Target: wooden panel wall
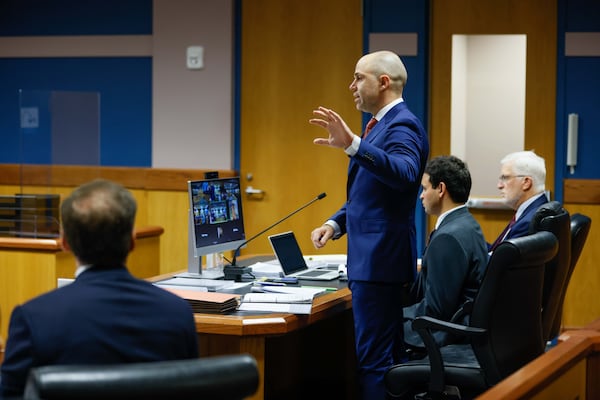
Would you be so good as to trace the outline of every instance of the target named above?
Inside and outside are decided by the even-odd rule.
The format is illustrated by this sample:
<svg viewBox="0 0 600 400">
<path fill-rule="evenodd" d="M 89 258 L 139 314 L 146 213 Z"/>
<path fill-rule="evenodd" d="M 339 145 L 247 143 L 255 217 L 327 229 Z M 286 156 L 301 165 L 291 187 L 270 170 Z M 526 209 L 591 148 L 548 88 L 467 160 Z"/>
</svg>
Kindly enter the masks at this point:
<svg viewBox="0 0 600 400">
<path fill-rule="evenodd" d="M 563 310 L 563 329 L 578 328 L 584 326 L 597 319 L 600 315 L 600 274 L 600 267 L 597 262 L 600 258 L 600 217 L 600 180 L 564 180 L 564 199 L 565 207 L 570 214 L 579 213 L 586 215 L 592 219 L 591 229 L 582 253 L 573 273 L 568 287 Z"/>
<path fill-rule="evenodd" d="M 76 186 L 96 178 L 104 178 L 118 182 L 131 190 L 138 204 L 138 212 L 136 218 L 136 226 L 161 226 L 165 232 L 160 238 L 160 273 L 173 272 L 187 268 L 188 220 L 187 212 L 189 208 L 187 193 L 187 180 L 202 179 L 206 170 L 110 167 L 56 166 L 41 166 L 37 165 L 25 166 L 6 164 L 0 164 L 0 194 L 31 193 L 45 193 L 58 194 L 64 199 Z M 230 170 L 219 170 L 219 175 L 223 177 L 235 176 L 235 172 Z"/>
<path fill-rule="evenodd" d="M 265 197 L 258 196 L 244 204 L 246 231 L 252 236 L 323 192 L 327 192 L 327 197 L 286 221 L 268 233 L 275 233 L 293 229 L 305 254 L 314 254 L 316 250 L 310 241 L 310 232 L 335 212 L 345 202 L 348 158 L 341 150 L 313 145 L 313 137 L 326 137 L 326 131 L 308 123 L 314 109 L 320 105 L 331 108 L 338 112 L 355 132 L 361 131 L 361 113 L 356 110 L 349 87 L 352 80 L 356 62 L 362 55 L 362 2 L 358 0 L 244 0 L 242 5 L 241 114 L 241 175 L 245 178 L 250 174 L 252 179 L 242 183 L 265 191 Z M 265 236 L 250 243 L 243 253 L 272 253 L 269 243 Z M 339 240 L 329 242 L 321 253 L 346 253 L 346 236 Z"/>
<path fill-rule="evenodd" d="M 431 94 L 430 131 L 432 156 L 450 153 L 450 115 L 452 34 L 527 34 L 527 46 L 525 132 L 525 149 L 533 149 L 545 158 L 548 167 L 547 188 L 552 190 L 554 180 L 555 146 L 556 64 L 556 53 L 557 11 L 556 0 L 514 0 L 506 1 L 484 0 L 433 0 L 431 11 L 431 51 L 430 55 L 431 75 L 430 80 Z M 503 76 L 497 76 L 500 80 L 508 78 Z"/>
<path fill-rule="evenodd" d="M 453 34 L 527 34 L 526 75 L 525 148 L 534 150 L 546 159 L 547 171 L 547 189 L 553 191 L 555 152 L 556 53 L 556 0 L 515 0 L 505 1 L 483 0 L 432 0 L 431 12 L 430 83 L 431 90 L 429 130 L 432 156 L 450 154 L 452 37 Z M 480 224 L 488 241 L 493 241 L 502 230 L 510 218 L 510 213 L 506 214 L 495 210 L 477 210 L 473 213 Z M 496 176 L 490 177 L 491 184 L 495 184 Z M 428 218 L 429 226 L 433 225 L 434 219 Z M 489 160 L 498 165 L 499 160 Z M 499 75 L 500 80 L 507 78 Z M 505 214 L 509 217 L 503 220 Z"/>
</svg>

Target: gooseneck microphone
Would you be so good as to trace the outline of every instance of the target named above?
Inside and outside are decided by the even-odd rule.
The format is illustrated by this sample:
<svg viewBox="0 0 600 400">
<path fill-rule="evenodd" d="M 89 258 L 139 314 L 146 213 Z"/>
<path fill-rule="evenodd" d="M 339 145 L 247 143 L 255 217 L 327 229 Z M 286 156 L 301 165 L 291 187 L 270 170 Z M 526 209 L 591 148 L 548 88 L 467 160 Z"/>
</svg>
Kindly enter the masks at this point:
<svg viewBox="0 0 600 400">
<path fill-rule="evenodd" d="M 248 244 L 250 242 L 274 227 L 281 223 L 315 202 L 326 197 L 326 193 L 323 192 L 305 204 L 261 231 L 242 243 L 235 249 L 231 263 L 223 267 L 224 279 L 232 279 L 240 282 L 242 275 L 252 271 L 250 267 L 238 267 L 236 264 L 238 254 L 241 248 Z"/>
</svg>

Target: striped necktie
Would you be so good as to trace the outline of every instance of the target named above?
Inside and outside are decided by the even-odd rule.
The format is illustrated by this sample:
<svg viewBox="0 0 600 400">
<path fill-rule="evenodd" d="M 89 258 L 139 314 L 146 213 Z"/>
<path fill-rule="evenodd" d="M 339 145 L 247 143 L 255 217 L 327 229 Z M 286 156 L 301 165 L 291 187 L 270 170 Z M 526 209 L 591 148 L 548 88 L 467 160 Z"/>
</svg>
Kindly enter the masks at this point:
<svg viewBox="0 0 600 400">
<path fill-rule="evenodd" d="M 373 117 L 372 117 L 367 124 L 365 128 L 365 130 L 362 137 L 363 139 L 367 137 L 368 134 L 376 123 L 379 122 Z"/>
</svg>

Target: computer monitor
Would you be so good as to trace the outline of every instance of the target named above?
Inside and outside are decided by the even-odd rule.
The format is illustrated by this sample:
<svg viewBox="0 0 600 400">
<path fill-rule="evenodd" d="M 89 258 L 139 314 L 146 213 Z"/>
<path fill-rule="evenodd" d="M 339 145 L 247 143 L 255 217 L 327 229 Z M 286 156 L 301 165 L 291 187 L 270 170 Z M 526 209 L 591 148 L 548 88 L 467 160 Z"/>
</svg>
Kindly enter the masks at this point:
<svg viewBox="0 0 600 400">
<path fill-rule="evenodd" d="M 221 252 L 235 250 L 244 244 L 245 236 L 241 194 L 239 177 L 209 179 L 188 181 L 189 209 L 189 228 L 190 251 L 188 269 L 189 274 L 202 274 L 201 265 L 201 256 Z"/>
</svg>

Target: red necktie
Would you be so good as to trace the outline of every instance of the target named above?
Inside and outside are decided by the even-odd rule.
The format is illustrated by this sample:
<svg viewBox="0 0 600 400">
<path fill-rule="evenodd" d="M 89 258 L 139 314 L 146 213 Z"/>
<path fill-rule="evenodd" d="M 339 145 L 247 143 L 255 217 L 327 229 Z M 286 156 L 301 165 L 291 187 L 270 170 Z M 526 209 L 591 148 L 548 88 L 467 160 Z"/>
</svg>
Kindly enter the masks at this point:
<svg viewBox="0 0 600 400">
<path fill-rule="evenodd" d="M 363 139 L 367 137 L 368 134 L 376 123 L 379 122 L 373 117 L 372 117 L 365 127 L 365 130 L 362 137 Z"/>
<path fill-rule="evenodd" d="M 512 218 L 508 225 L 507 225 L 503 231 L 498 237 L 491 247 L 489 251 L 494 251 L 497 246 L 503 241 L 509 231 L 515 223 L 516 221 L 516 213 Z"/>
</svg>

